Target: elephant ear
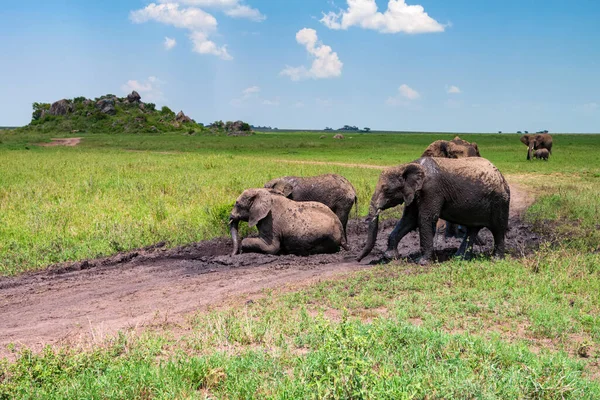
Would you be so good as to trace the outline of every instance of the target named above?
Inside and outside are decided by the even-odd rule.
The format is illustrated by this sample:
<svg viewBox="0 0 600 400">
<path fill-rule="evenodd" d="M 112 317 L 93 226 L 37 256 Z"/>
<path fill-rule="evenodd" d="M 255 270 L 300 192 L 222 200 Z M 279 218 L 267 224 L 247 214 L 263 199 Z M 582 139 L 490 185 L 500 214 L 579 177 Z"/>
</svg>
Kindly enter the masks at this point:
<svg viewBox="0 0 600 400">
<path fill-rule="evenodd" d="M 292 198 L 293 186 L 288 182 L 281 180 L 274 187 L 274 189 L 280 192 L 287 198 Z"/>
<path fill-rule="evenodd" d="M 447 158 L 451 157 L 450 156 L 450 153 L 449 142 L 445 141 L 441 141 L 439 146 L 442 157 Z"/>
<path fill-rule="evenodd" d="M 258 222 L 265 218 L 271 210 L 272 206 L 272 198 L 270 193 L 266 190 L 258 190 L 256 195 L 254 197 L 252 205 L 250 209 L 250 215 L 248 223 L 249 226 L 252 227 L 256 226 Z"/>
<path fill-rule="evenodd" d="M 409 206 L 413 201 L 416 193 L 422 188 L 425 177 L 425 173 L 424 169 L 421 165 L 417 164 L 409 164 L 405 169 L 402 175 L 404 182 L 404 186 L 402 190 L 403 195 L 406 206 Z"/>
<path fill-rule="evenodd" d="M 481 157 L 480 152 L 478 146 L 476 142 L 472 142 L 471 145 L 475 151 L 475 153 L 477 157 Z"/>
</svg>

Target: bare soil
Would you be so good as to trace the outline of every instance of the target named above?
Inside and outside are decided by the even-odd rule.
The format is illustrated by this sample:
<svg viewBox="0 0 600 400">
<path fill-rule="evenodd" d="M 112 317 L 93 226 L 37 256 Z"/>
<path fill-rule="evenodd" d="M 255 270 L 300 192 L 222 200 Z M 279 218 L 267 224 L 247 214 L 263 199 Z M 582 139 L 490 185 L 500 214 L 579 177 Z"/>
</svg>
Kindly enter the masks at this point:
<svg viewBox="0 0 600 400">
<path fill-rule="evenodd" d="M 51 142 L 45 143 L 40 143 L 37 145 L 44 147 L 50 147 L 61 146 L 72 147 L 76 146 L 81 142 L 82 138 L 53 138 L 52 137 Z"/>
<path fill-rule="evenodd" d="M 186 314 L 220 305 L 234 298 L 251 298 L 267 288 L 284 288 L 289 285 L 297 286 L 367 268 L 374 264 L 381 263 L 388 236 L 396 221 L 382 221 L 376 247 L 370 256 L 358 264 L 354 259 L 362 248 L 366 237 L 367 226 L 364 219 L 349 221 L 348 234 L 350 250 L 328 255 L 315 255 L 310 257 L 245 254 L 231 257 L 232 244 L 229 238 L 221 238 L 172 249 L 165 248 L 162 244 L 105 258 L 52 266 L 43 271 L 9 278 L 0 278 L 0 356 L 11 356 L 5 345 L 12 343 L 38 350 L 45 345 L 100 343 L 107 337 L 122 329 L 137 329 L 161 323 L 181 321 Z M 511 218 L 507 241 L 508 252 L 514 256 L 520 256 L 539 246 L 540 238 L 533 231 L 531 226 L 523 222 L 520 215 L 532 201 L 531 197 L 516 185 L 511 185 Z M 445 239 L 438 234 L 435 242 L 437 261 L 445 261 L 456 251 L 460 243 L 458 239 Z M 399 253 L 409 261 L 419 256 L 419 237 L 414 231 L 402 240 L 399 247 Z M 481 232 L 485 245 L 475 247 L 476 252 L 487 256 L 492 250 L 493 240 L 488 230 Z"/>
</svg>

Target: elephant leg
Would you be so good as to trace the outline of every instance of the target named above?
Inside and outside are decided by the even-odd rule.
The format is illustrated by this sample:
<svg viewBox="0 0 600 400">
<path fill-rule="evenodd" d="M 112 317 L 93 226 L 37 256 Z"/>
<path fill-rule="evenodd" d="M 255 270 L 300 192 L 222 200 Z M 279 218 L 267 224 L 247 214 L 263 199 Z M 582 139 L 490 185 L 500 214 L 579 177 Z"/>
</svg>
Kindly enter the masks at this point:
<svg viewBox="0 0 600 400">
<path fill-rule="evenodd" d="M 505 229 L 494 228 L 492 232 L 494 239 L 494 246 L 493 257 L 496 258 L 503 259 L 505 252 Z"/>
<path fill-rule="evenodd" d="M 344 239 L 345 239 L 347 243 L 347 224 L 349 217 L 349 210 L 348 212 L 338 211 L 336 214 L 338 217 L 342 225 L 344 235 Z"/>
<path fill-rule="evenodd" d="M 467 260 L 472 258 L 473 254 L 473 246 L 477 240 L 478 234 L 481 228 L 467 228 L 466 234 L 455 256 L 462 257 Z"/>
<path fill-rule="evenodd" d="M 437 219 L 435 218 L 423 218 L 419 224 L 420 244 L 420 248 L 422 255 L 419 262 L 422 265 L 424 265 L 431 261 L 433 254 L 435 226 Z"/>
<path fill-rule="evenodd" d="M 263 238 L 259 237 L 257 238 L 247 238 L 243 239 L 242 244 L 242 251 L 250 253 L 262 253 L 275 255 L 275 254 L 279 253 L 281 247 L 279 240 L 272 240 L 268 244 Z"/>
<path fill-rule="evenodd" d="M 406 208 L 401 219 L 396 225 L 394 229 L 391 233 L 388 240 L 388 247 L 385 253 L 386 258 L 395 259 L 399 258 L 397 247 L 401 239 L 407 234 L 418 227 L 418 210 L 407 210 Z"/>
</svg>

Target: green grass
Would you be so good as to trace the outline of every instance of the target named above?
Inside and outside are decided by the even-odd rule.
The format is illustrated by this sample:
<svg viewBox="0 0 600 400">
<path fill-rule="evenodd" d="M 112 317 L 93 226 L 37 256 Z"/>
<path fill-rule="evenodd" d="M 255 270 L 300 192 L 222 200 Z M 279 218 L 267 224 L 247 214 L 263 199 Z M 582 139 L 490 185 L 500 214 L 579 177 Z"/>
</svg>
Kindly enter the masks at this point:
<svg viewBox="0 0 600 400">
<path fill-rule="evenodd" d="M 24 348 L 15 353 L 13 360 L 0 360 L 0 399 L 25 398 L 157 399 L 162 398 L 328 398 L 335 399 L 482 398 L 587 399 L 600 398 L 600 264 L 598 228 L 600 196 L 600 136 L 555 136 L 555 153 L 549 162 L 525 162 L 526 149 L 515 135 L 465 135 L 464 139 L 477 141 L 482 153 L 513 181 L 534 192 L 538 199 L 526 215 L 541 231 L 554 236 L 554 241 L 522 259 L 455 261 L 423 267 L 407 264 L 385 265 L 288 292 L 268 291 L 252 303 L 190 316 L 185 323 L 137 333 L 126 331 L 88 348 L 61 347 L 35 354 Z M 425 146 L 441 135 L 347 135 L 346 141 L 321 140 L 318 133 L 266 134 L 240 138 L 166 135 L 162 136 L 88 135 L 78 148 L 39 148 L 31 144 L 48 139 L 41 135 L 24 136 L 0 133 L 0 264 L 4 275 L 40 268 L 51 262 L 82 259 L 166 240 L 174 245 L 226 234 L 224 221 L 236 196 L 246 187 L 257 186 L 277 175 L 337 172 L 347 176 L 357 188 L 363 215 L 380 171 L 365 168 L 287 163 L 278 160 L 296 160 L 391 165 L 416 159 Z"/>
<path fill-rule="evenodd" d="M 348 135 L 346 140 L 321 139 L 314 133 L 258 134 L 252 137 L 193 136 L 173 134 L 165 135 L 83 135 L 83 143 L 75 148 L 42 148 L 33 144 L 49 140 L 49 135 L 2 133 L 0 139 L 0 275 L 9 275 L 40 268 L 53 263 L 103 256 L 164 241 L 174 246 L 227 234 L 225 221 L 235 199 L 245 188 L 261 186 L 273 177 L 292 174 L 305 175 L 333 172 L 347 176 L 359 193 L 360 214 L 365 214 L 379 171 L 353 167 L 300 164 L 282 161 L 322 161 L 382 165 L 393 165 L 415 159 L 430 142 L 441 136 L 430 134 L 364 134 Z M 550 162 L 525 162 L 526 148 L 518 140 L 518 135 L 462 135 L 466 139 L 478 142 L 483 155 L 495 163 L 502 172 L 519 180 L 528 180 L 529 185 L 568 199 L 572 206 L 567 217 L 587 221 L 583 224 L 589 232 L 599 218 L 598 206 L 589 206 L 599 189 L 589 189 L 585 199 L 569 187 L 570 177 L 585 181 L 591 187 L 600 187 L 600 154 L 589 149 L 600 146 L 600 135 L 568 135 L 556 137 L 555 153 Z M 553 193 L 558 181 L 565 185 L 563 192 Z M 545 219 L 543 202 L 537 215 Z"/>
</svg>

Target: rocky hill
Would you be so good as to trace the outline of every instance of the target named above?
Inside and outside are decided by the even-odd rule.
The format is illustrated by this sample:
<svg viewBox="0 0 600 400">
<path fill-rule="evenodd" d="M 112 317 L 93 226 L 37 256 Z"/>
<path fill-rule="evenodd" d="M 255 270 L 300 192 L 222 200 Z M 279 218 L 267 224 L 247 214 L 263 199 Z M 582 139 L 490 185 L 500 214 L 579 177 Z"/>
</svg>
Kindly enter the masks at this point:
<svg viewBox="0 0 600 400">
<path fill-rule="evenodd" d="M 176 113 L 166 106 L 158 110 L 155 104 L 143 102 L 139 93 L 134 91 L 125 97 L 118 97 L 109 93 L 93 100 L 82 97 L 71 99 L 64 99 L 51 103 L 34 103 L 31 124 L 17 129 L 23 131 L 47 132 L 94 133 L 153 133 L 180 132 L 190 134 L 200 133 L 209 134 L 226 134 L 231 135 L 252 134 L 251 130 L 249 125 L 240 121 L 223 123 L 218 121 L 206 127 L 201 124 L 197 123 L 182 111 Z"/>
</svg>

